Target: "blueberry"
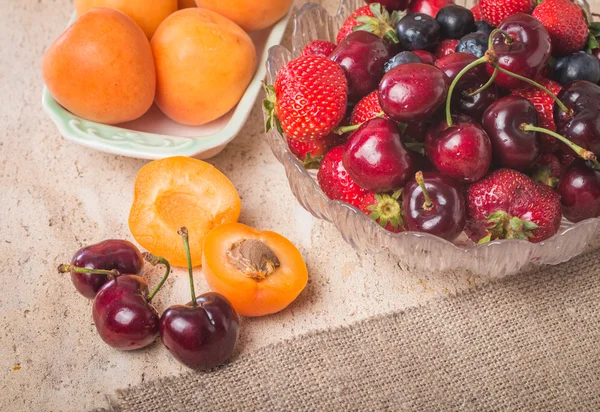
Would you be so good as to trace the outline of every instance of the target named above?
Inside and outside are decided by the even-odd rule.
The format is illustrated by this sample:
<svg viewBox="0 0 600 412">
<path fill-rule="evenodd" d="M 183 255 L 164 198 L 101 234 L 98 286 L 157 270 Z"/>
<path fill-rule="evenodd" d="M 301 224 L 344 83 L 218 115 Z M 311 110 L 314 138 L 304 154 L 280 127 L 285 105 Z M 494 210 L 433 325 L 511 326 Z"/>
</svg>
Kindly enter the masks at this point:
<svg viewBox="0 0 600 412">
<path fill-rule="evenodd" d="M 457 52 L 461 52 L 471 54 L 478 58 L 483 57 L 488 48 L 488 40 L 489 36 L 483 33 L 478 32 L 474 32 L 466 35 L 461 38 L 456 49 Z"/>
<path fill-rule="evenodd" d="M 384 64 L 384 72 L 386 73 L 393 68 L 402 64 L 409 63 L 422 63 L 422 60 L 415 53 L 408 51 L 404 51 L 399 53 L 393 57 Z"/>
<path fill-rule="evenodd" d="M 440 33 L 440 27 L 437 21 L 432 17 L 422 13 L 411 13 L 403 17 L 396 25 L 396 31 L 399 39 L 399 43 L 401 47 L 407 50 L 429 49 L 436 45 L 439 39 Z"/>
<path fill-rule="evenodd" d="M 490 33 L 496 28 L 485 21 L 475 21 L 474 26 L 475 24 L 475 30 L 476 32 L 480 32 L 488 35 L 492 34 Z"/>
<path fill-rule="evenodd" d="M 576 80 L 585 80 L 595 84 L 600 81 L 600 60 L 596 57 L 583 51 L 579 51 L 570 55 L 558 58 L 554 67 L 554 78 L 563 85 Z"/>
<path fill-rule="evenodd" d="M 466 8 L 455 4 L 451 4 L 441 8 L 435 17 L 440 27 L 441 37 L 448 39 L 459 39 L 474 30 L 474 18 L 472 12 Z"/>
</svg>

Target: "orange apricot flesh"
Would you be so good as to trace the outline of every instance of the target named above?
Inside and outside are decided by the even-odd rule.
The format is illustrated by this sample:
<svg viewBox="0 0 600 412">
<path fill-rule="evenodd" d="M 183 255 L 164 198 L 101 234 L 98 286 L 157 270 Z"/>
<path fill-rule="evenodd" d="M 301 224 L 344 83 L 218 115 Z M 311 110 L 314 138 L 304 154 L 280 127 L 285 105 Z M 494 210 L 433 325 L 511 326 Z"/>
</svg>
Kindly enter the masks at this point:
<svg viewBox="0 0 600 412">
<path fill-rule="evenodd" d="M 184 226 L 188 228 L 192 261 L 194 265 L 200 265 L 204 238 L 213 228 L 223 223 L 236 222 L 239 217 L 241 208 L 241 200 L 235 188 L 228 178 L 213 166 L 203 161 L 186 157 L 173 157 L 150 162 L 139 170 L 135 183 L 134 198 L 129 217 L 129 228 L 136 241 L 154 255 L 162 256 L 175 266 L 188 266 L 184 250 L 181 246 L 181 238 L 177 233 L 178 229 Z"/>
<path fill-rule="evenodd" d="M 308 279 L 308 272 L 300 251 L 287 239 L 278 233 L 267 231 L 259 231 L 239 223 L 227 223 L 214 228 L 205 238 L 203 253 L 203 271 L 210 289 L 223 295 L 231 302 L 237 313 L 246 316 L 263 316 L 281 311 L 294 301 L 306 286 Z M 249 241 L 253 242 L 253 247 L 262 243 L 262 257 L 266 256 L 270 253 L 275 256 L 267 260 L 266 271 L 246 270 L 243 263 L 254 262 L 257 268 L 258 260 L 251 250 L 241 257 L 236 251 L 236 246 Z"/>
</svg>

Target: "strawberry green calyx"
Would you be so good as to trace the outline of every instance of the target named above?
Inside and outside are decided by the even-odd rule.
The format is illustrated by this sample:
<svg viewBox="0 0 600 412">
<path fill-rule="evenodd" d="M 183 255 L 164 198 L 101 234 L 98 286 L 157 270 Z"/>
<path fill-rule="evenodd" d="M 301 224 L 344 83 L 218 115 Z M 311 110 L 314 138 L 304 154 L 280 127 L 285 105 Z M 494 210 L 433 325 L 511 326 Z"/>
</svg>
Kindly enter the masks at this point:
<svg viewBox="0 0 600 412">
<path fill-rule="evenodd" d="M 263 82 L 263 88 L 267 97 L 263 101 L 263 106 L 266 112 L 267 116 L 265 131 L 268 132 L 274 128 L 283 136 L 283 130 L 280 122 L 276 114 L 275 108 L 276 104 L 276 95 L 274 87 Z"/>
<path fill-rule="evenodd" d="M 559 185 L 560 179 L 552 175 L 552 171 L 547 167 L 543 167 L 531 175 L 531 178 L 535 181 L 541 184 L 555 188 Z"/>
<path fill-rule="evenodd" d="M 391 195 L 387 194 L 375 194 L 374 196 L 376 201 L 377 202 L 367 207 L 368 211 L 370 212 L 369 217 L 379 223 L 383 228 L 387 228 L 388 224 L 395 230 L 403 227 L 403 221 L 400 203 L 398 199 L 399 199 L 402 193 L 402 188 Z"/>
<path fill-rule="evenodd" d="M 307 153 L 305 158 L 302 164 L 305 169 L 319 169 L 321 163 L 325 155 L 314 157 L 309 153 Z"/>
<path fill-rule="evenodd" d="M 487 218 L 489 225 L 487 228 L 487 236 L 483 237 L 477 244 L 484 244 L 492 240 L 499 239 L 513 239 L 528 240 L 534 236 L 533 231 L 538 228 L 537 224 L 533 222 L 510 216 L 507 212 L 501 210 L 493 213 Z"/>
<path fill-rule="evenodd" d="M 354 19 L 360 24 L 352 28 L 353 31 L 366 31 L 388 40 L 393 43 L 398 43 L 399 41 L 394 27 L 398 21 L 402 18 L 403 14 L 395 10 L 390 16 L 390 14 L 385 7 L 378 3 L 373 3 L 369 6 L 371 11 L 375 17 L 367 16 L 359 16 Z"/>
</svg>

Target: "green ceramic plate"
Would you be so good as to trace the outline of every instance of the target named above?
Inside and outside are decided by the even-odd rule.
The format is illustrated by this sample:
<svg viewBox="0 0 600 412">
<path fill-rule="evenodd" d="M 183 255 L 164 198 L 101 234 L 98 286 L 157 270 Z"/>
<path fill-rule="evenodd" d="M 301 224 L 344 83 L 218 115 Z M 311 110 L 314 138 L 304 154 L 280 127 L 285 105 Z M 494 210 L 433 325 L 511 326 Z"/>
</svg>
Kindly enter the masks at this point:
<svg viewBox="0 0 600 412">
<path fill-rule="evenodd" d="M 266 74 L 266 63 L 269 48 L 280 43 L 289 19 L 290 13 L 271 28 L 251 34 L 258 54 L 257 71 L 238 105 L 220 119 L 205 125 L 193 127 L 181 125 L 169 119 L 155 105 L 140 119 L 114 126 L 110 126 L 86 120 L 72 114 L 57 103 L 45 86 L 43 91 L 42 104 L 45 111 L 56 125 L 62 136 L 68 140 L 96 150 L 135 158 L 154 159 L 180 155 L 206 159 L 216 155 L 238 134 L 250 114 L 261 88 L 261 83 Z"/>
</svg>

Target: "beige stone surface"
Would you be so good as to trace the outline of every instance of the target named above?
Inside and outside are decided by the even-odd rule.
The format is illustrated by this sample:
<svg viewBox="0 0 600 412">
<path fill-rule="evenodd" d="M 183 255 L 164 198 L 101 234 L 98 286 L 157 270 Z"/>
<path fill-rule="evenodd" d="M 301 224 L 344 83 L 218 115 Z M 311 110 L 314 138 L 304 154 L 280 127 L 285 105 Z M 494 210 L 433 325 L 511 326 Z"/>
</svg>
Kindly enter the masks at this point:
<svg viewBox="0 0 600 412">
<path fill-rule="evenodd" d="M 42 81 L 40 71 L 41 56 L 52 40 L 60 34 L 72 12 L 72 3 L 66 0 L 0 0 L 0 216 L 0 410 L 77 411 L 106 406 L 108 397 L 117 389 L 160 377 L 178 375 L 184 370 L 158 342 L 149 349 L 131 353 L 119 352 L 108 347 L 97 337 L 91 317 L 91 302 L 76 293 L 68 278 L 55 273 L 55 265 L 69 260 L 77 248 L 109 238 L 131 238 L 126 224 L 135 174 L 146 161 L 105 154 L 80 147 L 63 139 L 41 109 Z M 296 302 L 280 314 L 258 319 L 243 319 L 237 357 L 262 346 L 312 330 L 346 323 L 380 313 L 420 304 L 430 299 L 473 287 L 483 280 L 464 272 L 431 275 L 402 271 L 393 257 L 386 255 L 373 256 L 355 252 L 328 223 L 315 220 L 298 205 L 289 189 L 283 169 L 271 153 L 263 138 L 261 107 L 257 103 L 249 120 L 239 137 L 211 162 L 233 181 L 243 200 L 242 223 L 280 232 L 297 244 L 305 257 L 310 273 L 309 285 Z M 188 301 L 188 287 L 184 271 L 177 269 L 155 302 L 159 311 L 174 303 Z M 200 271 L 196 270 L 196 292 L 208 291 Z M 150 284 L 156 282 L 161 273 L 149 272 Z M 336 0 L 326 0 L 327 7 L 334 10 Z"/>
</svg>

